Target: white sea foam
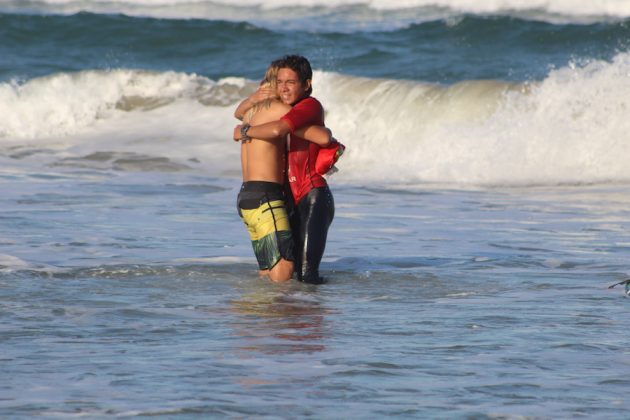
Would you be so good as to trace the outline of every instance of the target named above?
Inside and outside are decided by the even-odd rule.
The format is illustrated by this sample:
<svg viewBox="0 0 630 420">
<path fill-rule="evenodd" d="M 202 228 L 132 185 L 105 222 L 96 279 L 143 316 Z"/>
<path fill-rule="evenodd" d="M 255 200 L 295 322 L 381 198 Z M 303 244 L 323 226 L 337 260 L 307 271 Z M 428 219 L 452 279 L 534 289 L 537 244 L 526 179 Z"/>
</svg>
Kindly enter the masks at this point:
<svg viewBox="0 0 630 420">
<path fill-rule="evenodd" d="M 8 138 L 23 139 L 74 134 L 116 115 L 135 110 L 147 111 L 173 103 L 183 98 L 196 100 L 205 104 L 230 104 L 242 96 L 243 83 L 235 78 L 215 82 L 203 77 L 172 72 L 158 73 L 124 70 L 112 71 L 88 71 L 76 73 L 62 73 L 31 80 L 24 84 L 13 82 L 0 84 L 0 138 Z"/>
<path fill-rule="evenodd" d="M 186 166 L 200 156 L 205 156 L 204 162 L 209 165 L 221 161 L 221 155 L 237 155 L 238 150 L 219 151 L 223 146 L 221 140 L 231 137 L 232 111 L 228 106 L 246 94 L 248 84 L 237 78 L 215 81 L 199 76 L 173 72 L 157 73 L 129 70 L 91 71 L 68 74 L 57 74 L 31 80 L 23 84 L 11 83 L 0 84 L 0 154 L 20 158 L 27 156 L 41 164 L 58 164 L 60 159 L 65 164 L 80 165 L 76 158 L 91 156 L 84 164 L 100 165 L 101 159 L 95 159 L 93 154 L 99 152 L 115 153 L 111 159 L 130 157 L 141 165 L 142 157 L 168 157 Z M 177 169 L 177 165 L 167 163 L 166 168 Z"/>
<path fill-rule="evenodd" d="M 268 19 L 274 20 L 287 17 L 278 15 L 279 8 L 293 17 L 301 17 L 305 14 L 317 14 L 317 10 L 335 9 L 344 8 L 344 13 L 354 10 L 368 21 L 376 21 L 379 17 L 388 19 L 393 16 L 379 14 L 383 12 L 402 11 L 416 21 L 439 18 L 461 13 L 510 15 L 536 20 L 588 22 L 612 19 L 624 19 L 630 17 L 630 3 L 626 0 L 601 0 L 582 2 L 571 0 L 89 0 L 38 0 L 26 2 L 19 0 L 0 0 L 0 6 L 6 10 L 64 13 L 76 13 L 80 11 L 88 11 L 98 13 L 118 13 L 165 18 L 190 18 L 235 20 Z M 376 15 L 370 16 L 369 11 L 375 11 Z M 273 12 L 265 15 L 266 10 Z"/>
<path fill-rule="evenodd" d="M 26 271 L 46 273 L 50 274 L 62 271 L 59 268 L 45 264 L 39 263 L 31 263 L 15 256 L 0 253 L 0 273 L 3 274 L 21 271 Z"/>
<path fill-rule="evenodd" d="M 315 94 L 327 108 L 327 124 L 348 149 L 338 166 L 342 170 L 332 179 L 349 182 L 386 179 L 397 182 L 446 183 L 481 185 L 517 185 L 573 183 L 630 182 L 630 121 L 627 117 L 630 97 L 630 53 L 620 53 L 612 62 L 594 61 L 583 66 L 573 65 L 553 71 L 541 83 L 515 84 L 496 81 L 469 81 L 450 86 L 405 81 L 370 79 L 317 71 L 314 76 Z M 22 85 L 11 83 L 0 84 L 0 155 L 41 164 L 77 163 L 76 159 L 104 152 L 169 158 L 173 165 L 151 165 L 150 170 L 174 170 L 180 167 L 189 167 L 219 175 L 238 174 L 238 146 L 231 141 L 232 128 L 237 122 L 232 115 L 235 103 L 255 86 L 255 82 L 237 78 L 215 81 L 196 75 L 118 70 L 108 72 L 90 71 L 74 74 L 60 74 L 32 80 Z"/>
<path fill-rule="evenodd" d="M 625 53 L 617 56 L 612 63 L 596 61 L 583 67 L 571 66 L 551 72 L 546 79 L 536 85 L 512 85 L 495 82 L 472 81 L 445 88 L 420 84 L 340 78 L 331 74 L 322 75 L 325 92 L 322 98 L 328 106 L 329 116 L 326 123 L 349 145 L 340 174 L 341 178 L 351 177 L 408 181 L 465 183 L 472 184 L 528 184 L 588 183 L 630 180 L 630 121 L 627 117 L 630 97 L 630 55 Z"/>
</svg>

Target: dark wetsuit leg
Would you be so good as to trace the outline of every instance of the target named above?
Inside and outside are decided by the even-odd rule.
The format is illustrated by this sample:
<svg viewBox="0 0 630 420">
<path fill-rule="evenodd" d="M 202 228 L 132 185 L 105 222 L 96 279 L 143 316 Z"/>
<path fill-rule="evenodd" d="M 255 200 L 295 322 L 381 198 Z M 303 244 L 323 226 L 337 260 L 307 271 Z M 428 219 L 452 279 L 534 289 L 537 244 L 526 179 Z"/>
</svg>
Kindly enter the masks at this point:
<svg viewBox="0 0 630 420">
<path fill-rule="evenodd" d="M 296 268 L 299 280 L 309 283 L 320 284 L 323 280 L 319 275 L 319 266 L 324 253 L 328 229 L 334 217 L 334 201 L 331 191 L 326 187 L 313 188 L 296 206 L 292 217 L 292 227 L 296 244 Z"/>
</svg>

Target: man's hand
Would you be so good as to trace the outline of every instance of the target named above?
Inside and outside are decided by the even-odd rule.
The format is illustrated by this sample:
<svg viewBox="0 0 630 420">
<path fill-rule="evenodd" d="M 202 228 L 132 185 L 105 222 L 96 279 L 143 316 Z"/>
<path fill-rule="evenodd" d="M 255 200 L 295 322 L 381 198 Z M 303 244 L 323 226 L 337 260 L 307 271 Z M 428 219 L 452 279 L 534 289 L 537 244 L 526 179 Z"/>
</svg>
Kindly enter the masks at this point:
<svg viewBox="0 0 630 420">
<path fill-rule="evenodd" d="M 273 89 L 267 86 L 260 86 L 249 98 L 253 104 L 254 104 L 258 103 L 275 96 L 275 93 Z"/>
<path fill-rule="evenodd" d="M 241 130 L 242 124 L 238 124 L 234 129 L 233 134 L 233 140 L 237 142 L 241 140 Z"/>
<path fill-rule="evenodd" d="M 247 111 L 258 103 L 270 98 L 277 96 L 273 89 L 268 86 L 259 86 L 259 88 L 253 93 L 242 101 L 235 110 L 234 115 L 237 119 L 242 120 Z"/>
</svg>

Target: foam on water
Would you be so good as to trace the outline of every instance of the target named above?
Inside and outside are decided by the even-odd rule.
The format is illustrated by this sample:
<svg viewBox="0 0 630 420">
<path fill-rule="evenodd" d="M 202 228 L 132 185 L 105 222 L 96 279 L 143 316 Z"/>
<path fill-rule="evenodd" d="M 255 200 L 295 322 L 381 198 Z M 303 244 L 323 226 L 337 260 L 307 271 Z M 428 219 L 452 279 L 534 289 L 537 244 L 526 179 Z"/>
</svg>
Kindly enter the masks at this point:
<svg viewBox="0 0 630 420">
<path fill-rule="evenodd" d="M 0 5 L 4 10 L 26 12 L 63 13 L 67 14 L 85 11 L 100 13 L 123 13 L 135 16 L 149 16 L 163 18 L 192 18 L 199 19 L 254 20 L 272 22 L 281 22 L 285 25 L 290 25 L 290 21 L 276 14 L 278 10 L 289 10 L 292 19 L 322 15 L 329 16 L 333 13 L 344 15 L 347 22 L 376 24 L 380 21 L 384 28 L 392 25 L 385 20 L 395 19 L 395 26 L 463 14 L 509 15 L 527 19 L 555 22 L 577 22 L 581 23 L 615 19 L 625 19 L 630 17 L 630 4 L 624 0 L 602 0 L 595 2 L 576 2 L 572 0 L 397 0 L 238 0 L 94 0 L 35 0 L 24 3 L 18 0 L 5 0 Z"/>
<path fill-rule="evenodd" d="M 368 180 L 479 185 L 543 185 L 624 182 L 630 180 L 630 168 L 626 163 L 630 157 L 628 108 L 630 63 L 630 53 L 619 53 L 612 62 L 595 61 L 554 70 L 540 83 L 509 83 L 498 81 L 469 81 L 447 86 L 407 81 L 363 78 L 319 71 L 314 74 L 315 94 L 327 108 L 327 124 L 348 147 L 335 176 L 341 181 Z M 59 74 L 31 80 L 23 84 L 13 82 L 0 84 L 0 149 L 4 157 L 55 165 L 99 167 L 126 169 L 175 170 L 196 168 L 217 175 L 238 174 L 238 147 L 230 139 L 235 120 L 232 115 L 235 103 L 253 89 L 257 83 L 240 78 L 228 78 L 216 81 L 192 74 L 114 70 Z"/>
<path fill-rule="evenodd" d="M 596 61 L 583 66 L 574 65 L 553 71 L 541 83 L 511 84 L 489 81 L 470 81 L 447 87 L 410 83 L 337 77 L 331 74 L 322 75 L 321 87 L 326 92 L 321 96 L 329 111 L 327 123 L 350 146 L 342 166 L 344 170 L 340 177 L 364 177 L 421 182 L 516 185 L 630 181 L 630 169 L 626 163 L 630 157 L 629 137 L 630 125 L 627 115 L 630 86 L 627 81 L 630 70 L 630 55 L 622 52 L 611 63 Z"/>
<path fill-rule="evenodd" d="M 2 116 L 0 127 L 0 138 L 20 140 L 53 136 L 57 137 L 75 134 L 103 120 L 107 120 L 131 111 L 149 111 L 171 104 L 183 98 L 197 101 L 204 105 L 224 105 L 233 103 L 244 95 L 242 81 L 233 78 L 217 82 L 195 75 L 170 72 L 160 73 L 126 70 L 115 70 L 111 71 L 87 71 L 76 73 L 61 73 L 31 80 L 23 84 L 13 82 L 0 84 L 0 112 Z"/>
<path fill-rule="evenodd" d="M 176 73 L 154 73 L 139 71 L 118 70 L 109 72 L 89 71 L 73 74 L 59 74 L 31 80 L 24 84 L 8 83 L 0 85 L 0 107 L 2 111 L 0 135 L 0 154 L 16 159 L 29 161 L 36 166 L 46 165 L 131 170 L 182 170 L 197 165 L 201 157 L 210 168 L 226 159 L 238 161 L 238 147 L 225 147 L 229 129 L 233 122 L 231 105 L 245 94 L 243 89 L 247 89 L 242 79 L 229 79 L 217 82 L 199 76 Z"/>
</svg>

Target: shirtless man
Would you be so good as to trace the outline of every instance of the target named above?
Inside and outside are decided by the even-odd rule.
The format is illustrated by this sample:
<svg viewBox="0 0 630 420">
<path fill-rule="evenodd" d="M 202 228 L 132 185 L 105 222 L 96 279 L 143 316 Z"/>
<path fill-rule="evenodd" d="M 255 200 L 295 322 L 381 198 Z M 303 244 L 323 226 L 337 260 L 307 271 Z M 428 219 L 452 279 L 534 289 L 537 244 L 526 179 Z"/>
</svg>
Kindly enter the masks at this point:
<svg viewBox="0 0 630 420">
<path fill-rule="evenodd" d="M 284 135 L 265 140 L 248 136 L 249 127 L 255 126 L 278 120 L 292 108 L 273 97 L 255 103 L 243 117 L 244 124 L 237 126 L 234 130 L 234 140 L 241 140 L 241 162 L 243 181 L 237 200 L 238 211 L 249 233 L 254 251 L 258 262 L 261 275 L 267 275 L 274 283 L 291 280 L 294 270 L 294 242 L 287 212 L 284 182 L 286 163 L 286 140 Z M 329 130 L 320 126 L 310 126 L 299 131 L 302 137 L 319 144 L 325 145 L 331 142 L 331 134 Z M 276 92 L 277 68 L 272 64 L 268 70 L 262 84 L 268 84 L 272 92 Z M 240 116 L 237 108 L 235 115 Z"/>
</svg>

